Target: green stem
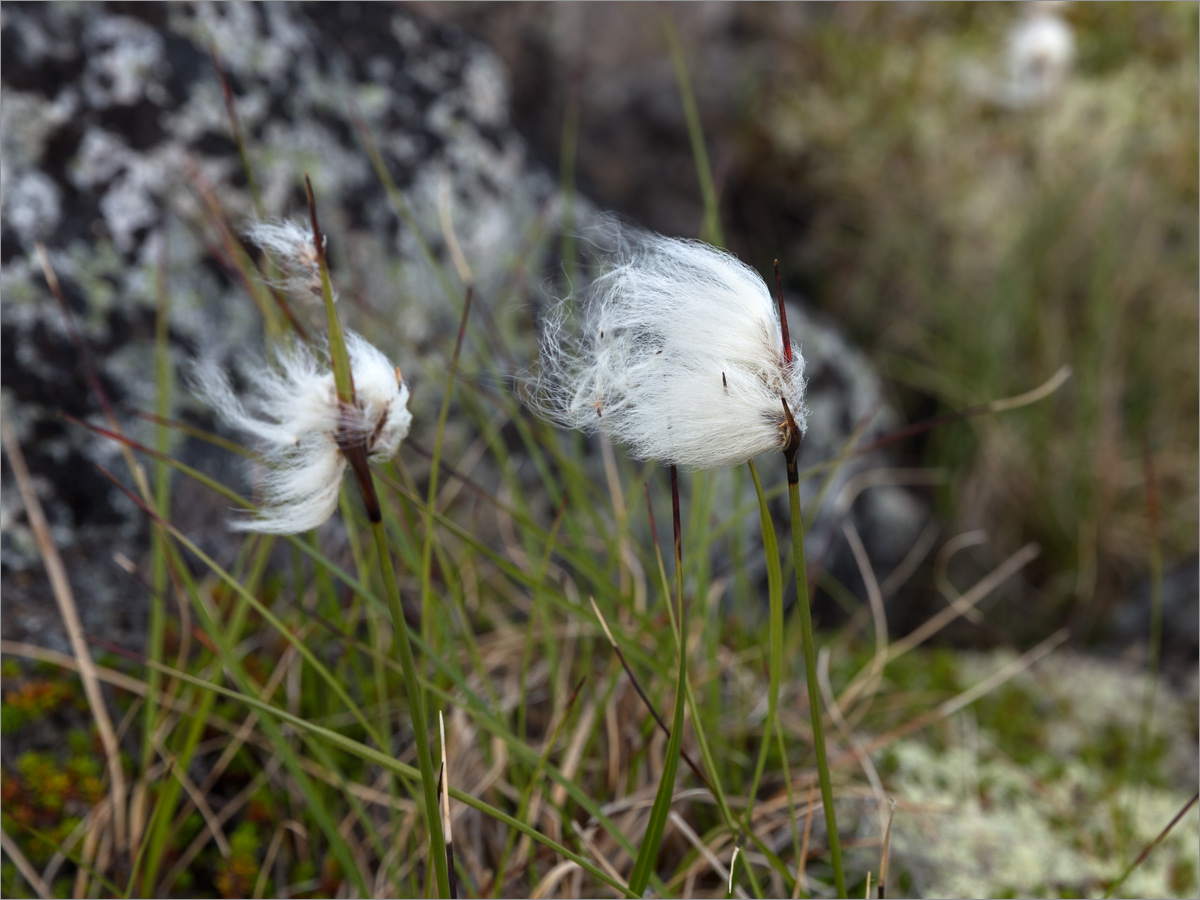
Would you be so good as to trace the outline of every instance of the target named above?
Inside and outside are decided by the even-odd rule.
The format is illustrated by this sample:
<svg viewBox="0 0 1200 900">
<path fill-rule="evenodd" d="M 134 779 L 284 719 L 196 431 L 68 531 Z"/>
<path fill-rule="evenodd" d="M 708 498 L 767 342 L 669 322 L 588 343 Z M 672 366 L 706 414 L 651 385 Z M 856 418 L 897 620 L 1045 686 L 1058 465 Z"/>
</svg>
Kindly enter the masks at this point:
<svg viewBox="0 0 1200 900">
<path fill-rule="evenodd" d="M 320 229 L 315 199 L 311 183 L 306 174 L 305 183 L 310 212 L 314 248 L 320 274 L 323 300 L 327 318 L 329 348 L 336 389 L 340 401 L 350 406 L 356 404 L 352 372 L 344 335 L 336 310 L 325 250 L 325 238 Z"/>
<path fill-rule="evenodd" d="M 804 549 L 803 521 L 799 493 L 799 481 L 796 461 L 798 443 L 785 451 L 791 518 L 791 532 L 797 595 L 797 613 L 801 627 L 802 644 L 818 773 L 828 835 L 831 861 L 838 898 L 847 896 L 824 736 L 822 715 Z"/>
<path fill-rule="evenodd" d="M 163 252 L 158 269 L 158 290 L 155 339 L 155 367 L 157 387 L 156 407 L 159 418 L 164 419 L 170 414 L 171 390 L 171 369 L 169 355 L 168 313 L 170 297 L 167 286 L 166 241 L 164 237 Z M 152 586 L 147 641 L 147 655 L 157 661 L 163 661 L 165 628 L 165 601 L 168 579 L 166 563 L 166 536 L 156 528 L 153 533 L 152 554 Z M 159 710 L 157 700 L 160 689 L 160 674 L 152 670 L 148 675 L 148 690 L 144 718 L 141 767 L 144 773 L 153 762 L 154 750 L 151 737 L 157 727 Z M 160 460 L 154 467 L 154 502 L 161 515 L 169 517 L 170 495 L 170 469 Z M 164 456 L 168 452 L 170 438 L 167 427 L 160 422 L 155 426 L 155 445 Z"/>
<path fill-rule="evenodd" d="M 760 504 L 760 521 L 767 567 L 769 602 L 769 686 L 767 715 L 763 728 L 763 738 L 748 797 L 746 816 L 747 825 L 752 819 L 753 808 L 776 722 L 783 667 L 783 616 L 782 575 L 777 540 L 765 494 L 755 465 L 752 459 L 748 464 Z"/>
<path fill-rule="evenodd" d="M 682 735 L 685 719 L 687 680 L 687 636 L 685 612 L 683 602 L 682 544 L 677 467 L 670 466 L 672 488 L 677 617 L 680 657 L 675 697 L 674 716 L 659 785 L 643 839 L 630 879 L 629 888 L 637 896 L 642 896 L 653 872 L 672 802 L 675 780 L 682 749 Z"/>
<path fill-rule="evenodd" d="M 421 561 L 420 599 L 421 631 L 422 638 L 437 652 L 439 638 L 434 629 L 435 620 L 432 615 L 432 564 L 435 532 L 434 519 L 437 503 L 440 468 L 447 420 L 453 393 L 453 388 L 461 355 L 465 333 L 473 296 L 473 287 L 467 286 L 460 325 L 451 359 L 437 425 L 430 469 L 424 524 L 425 530 Z"/>
<path fill-rule="evenodd" d="M 377 520 L 371 523 L 394 629 L 394 640 L 400 659 L 409 702 L 430 842 L 430 855 L 433 861 L 439 896 L 443 898 L 450 898 L 449 877 L 436 790 L 437 779 L 434 770 L 428 742 L 428 733 L 422 695 L 394 572 L 382 522 Z"/>
<path fill-rule="evenodd" d="M 719 202 L 704 141 L 702 125 L 692 90 L 685 57 L 670 14 L 664 8 L 662 14 L 663 26 L 678 84 L 696 167 L 704 208 L 703 239 L 719 247 L 724 246 L 723 236 L 719 219 Z"/>
</svg>

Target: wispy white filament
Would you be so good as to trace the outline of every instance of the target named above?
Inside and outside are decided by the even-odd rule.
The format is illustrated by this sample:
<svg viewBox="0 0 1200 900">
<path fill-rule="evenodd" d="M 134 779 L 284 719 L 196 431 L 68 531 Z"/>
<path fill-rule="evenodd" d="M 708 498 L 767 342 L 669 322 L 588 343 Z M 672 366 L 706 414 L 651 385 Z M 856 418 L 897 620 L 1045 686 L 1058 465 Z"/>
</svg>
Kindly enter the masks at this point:
<svg viewBox="0 0 1200 900">
<path fill-rule="evenodd" d="M 255 222 L 245 233 L 246 239 L 267 252 L 273 261 L 282 271 L 282 280 L 275 285 L 294 294 L 321 296 L 322 287 L 318 259 L 311 228 L 304 224 L 285 220 L 272 222 Z"/>
<path fill-rule="evenodd" d="M 605 271 L 581 292 L 574 320 L 566 302 L 551 312 L 542 334 L 542 365 L 534 391 L 536 408 L 552 421 L 587 432 L 602 431 L 638 457 L 699 469 L 734 466 L 767 451 L 782 449 L 788 437 L 782 398 L 787 402 L 803 435 L 806 424 L 804 365 L 798 346 L 792 345 L 792 363 L 785 362 L 778 308 L 760 274 L 731 255 L 704 243 L 612 228 L 614 247 Z"/>
<path fill-rule="evenodd" d="M 350 409 L 340 406 L 327 355 L 300 343 L 277 353 L 274 368 L 261 367 L 250 374 L 251 394 L 245 403 L 235 394 L 223 373 L 206 369 L 194 373 L 195 390 L 227 423 L 255 437 L 268 469 L 263 482 L 264 504 L 254 517 L 235 520 L 231 526 L 237 530 L 289 534 L 316 528 L 335 511 L 342 477 L 347 462 L 338 443 L 365 445 L 372 460 L 384 461 L 394 456 L 410 428 L 409 389 L 383 354 L 357 334 L 347 333 L 346 338 L 356 396 L 357 408 Z"/>
</svg>

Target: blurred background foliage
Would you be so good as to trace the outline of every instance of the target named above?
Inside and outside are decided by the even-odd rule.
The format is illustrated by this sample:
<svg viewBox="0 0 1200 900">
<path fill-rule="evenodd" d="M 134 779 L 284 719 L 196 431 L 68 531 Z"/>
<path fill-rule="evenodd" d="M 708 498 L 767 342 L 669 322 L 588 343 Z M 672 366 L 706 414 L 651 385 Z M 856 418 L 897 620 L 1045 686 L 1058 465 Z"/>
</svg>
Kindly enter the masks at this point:
<svg viewBox="0 0 1200 900">
<path fill-rule="evenodd" d="M 578 116 L 578 187 L 592 199 L 667 233 L 699 234 L 704 213 L 661 19 L 668 14 L 679 32 L 712 161 L 727 245 L 764 272 L 780 257 L 785 280 L 871 352 L 909 421 L 1024 392 L 1069 364 L 1074 376 L 1050 401 L 1000 418 L 986 417 L 939 430 L 904 446 L 911 463 L 950 470 L 937 504 L 953 530 L 984 529 L 993 549 L 964 554 L 980 571 L 1028 540 L 1044 549 L 1030 585 L 1040 614 L 1001 624 L 1011 637 L 1028 640 L 1064 620 L 1090 640 L 1109 636 L 1118 607 L 1136 595 L 1145 609 L 1149 538 L 1145 462 L 1148 449 L 1158 479 L 1163 549 L 1167 570 L 1195 571 L 1197 546 L 1198 392 L 1197 308 L 1198 8 L 1195 4 L 1141 3 L 1057 4 L 1053 10 L 1026 4 L 681 4 L 649 9 L 636 4 L 475 4 L 420 5 L 429 16 L 452 18 L 494 45 L 512 71 L 518 122 L 548 164 L 557 167 L 566 121 Z M 1034 103 L 1001 101 L 1012 31 L 1034 14 L 1059 17 L 1074 38 L 1073 64 Z M 1194 575 L 1182 594 L 1166 601 L 1195 605 Z"/>
<path fill-rule="evenodd" d="M 704 209 L 662 18 L 669 15 L 681 42 L 713 166 L 726 244 L 764 273 L 779 256 L 788 285 L 871 352 L 907 422 L 1030 390 L 1068 364 L 1075 374 L 1051 400 L 1003 415 L 967 420 L 898 445 L 904 463 L 948 470 L 937 500 L 946 538 L 980 528 L 991 542 L 959 553 L 954 582 L 967 584 L 1029 540 L 1044 550 L 1007 606 L 952 636 L 1006 644 L 1039 641 L 1065 620 L 1080 638 L 1104 639 L 1128 609 L 1147 619 L 1150 546 L 1145 457 L 1154 460 L 1166 567 L 1192 576 L 1173 595 L 1195 617 L 1198 442 L 1198 8 L 1196 4 L 1075 4 L 1056 9 L 1074 37 L 1074 63 L 1033 103 L 1015 104 L 1003 94 L 1007 37 L 1034 8 L 1012 4 L 412 4 L 430 18 L 452 19 L 487 40 L 510 68 L 516 121 L 545 165 L 556 172 L 574 147 L 573 180 L 584 197 L 666 234 L 699 235 Z M 1197 705 L 1157 690 L 1135 667 L 1064 653 L 913 741 L 896 741 L 877 760 L 889 791 L 909 802 L 895 837 L 896 894 L 977 895 L 979 887 L 1012 895 L 1099 893 L 1099 869 L 1148 842 L 1179 807 L 1178 786 L 1194 787 Z M 571 720 L 571 733 L 599 748 L 600 708 L 619 708 L 630 722 L 648 722 L 630 693 L 610 694 L 620 674 L 593 631 L 576 632 L 554 591 L 543 590 L 558 529 L 506 525 L 507 551 L 541 568 L 497 570 L 470 540 L 487 515 L 474 506 L 468 531 L 434 548 L 453 611 L 436 629 L 457 666 L 511 698 L 516 723 L 449 721 L 462 775 L 487 771 L 503 736 L 517 746 Z M 163 822 L 162 882 L 180 894 L 334 894 L 347 873 L 282 850 L 283 819 L 308 822 L 313 809 L 290 782 L 279 792 L 277 747 L 255 729 L 243 754 L 224 755 L 247 710 L 228 698 L 210 699 L 170 748 L 185 760 L 216 756 L 207 786 L 235 812 L 224 853 L 203 840 L 201 814 L 186 804 Z M 99 740 L 83 719 L 78 679 L 49 668 L 6 664 L 0 718 L 28 744 L 5 762 L 3 821 L 59 895 L 72 891 L 72 872 L 56 855 L 102 798 Z M 707 618 L 704 666 L 696 669 L 728 785 L 741 792 L 758 735 L 742 718 L 757 702 L 764 646 L 758 625 L 741 611 Z M 359 685 L 363 709 L 385 708 L 389 674 L 359 636 L 328 629 L 330 618 L 358 619 L 325 569 L 293 555 L 291 568 L 263 575 L 269 549 L 241 556 L 236 573 L 273 603 L 291 595 L 311 601 L 321 618 L 301 618 L 304 640 L 337 660 L 339 682 Z M 888 662 L 888 691 L 861 733 L 897 730 L 1013 661 L 1012 647 L 980 654 L 941 647 Z M 283 684 L 289 708 L 311 722 L 346 722 L 330 692 L 242 602 L 210 579 L 204 593 L 248 651 L 240 663 L 257 684 Z M 590 798 L 653 784 L 648 723 L 634 742 L 576 777 Z M 1136 895 L 1195 893 L 1194 831 L 1180 831 L 1126 887 Z M 361 760 L 314 746 L 318 798 L 341 809 L 347 782 L 365 788 L 379 773 Z M 564 545 L 593 548 L 601 561 L 623 559 L 625 533 L 595 527 L 588 509 L 561 519 Z M 661 617 L 639 632 L 650 645 L 635 662 L 650 674 L 657 703 L 666 704 L 669 631 Z M 873 651 L 846 627 L 832 665 L 837 685 L 870 662 Z M 408 573 L 419 572 L 415 508 L 400 502 L 394 532 Z M 514 839 L 489 820 L 476 818 L 464 832 L 506 861 Z M 174 811 L 178 790 L 160 762 L 142 770 L 150 800 Z M 500 785 L 511 802 L 542 777 L 529 760 L 508 767 Z M 688 559 L 706 559 L 715 534 L 689 525 Z M 1190 650 L 1184 675 L 1195 685 L 1195 627 L 1176 635 Z M 888 611 L 897 635 L 929 610 Z M 574 713 L 575 665 L 594 679 Z M 498 458 L 507 456 L 506 433 L 489 429 L 485 441 Z M 141 701 L 121 691 L 117 710 L 131 722 Z M 166 631 L 163 653 L 173 659 L 187 633 Z M 858 847 L 859 874 L 879 859 L 870 843 Z M 908 602 L 940 603 L 927 583 Z M 197 652 L 206 679 L 222 661 Z M 13 863 L 2 862 L 0 883 L 17 883 Z M 512 628 L 514 608 L 539 626 Z M 1144 651 L 1145 640 L 1130 633 L 1122 646 Z M 702 831 L 716 823 L 712 809 L 701 807 Z"/>
</svg>

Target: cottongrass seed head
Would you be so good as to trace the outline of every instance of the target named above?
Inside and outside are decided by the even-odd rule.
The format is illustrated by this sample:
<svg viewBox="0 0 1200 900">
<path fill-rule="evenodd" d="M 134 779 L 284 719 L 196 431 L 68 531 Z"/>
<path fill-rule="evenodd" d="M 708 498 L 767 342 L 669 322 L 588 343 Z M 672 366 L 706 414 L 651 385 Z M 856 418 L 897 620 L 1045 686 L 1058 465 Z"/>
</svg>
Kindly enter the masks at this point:
<svg viewBox="0 0 1200 900">
<path fill-rule="evenodd" d="M 407 407 L 410 393 L 399 372 L 382 353 L 356 333 L 345 334 L 355 389 L 356 407 L 340 404 L 327 356 L 300 342 L 276 353 L 275 368 L 261 367 L 249 374 L 252 394 L 245 403 L 236 395 L 224 374 L 207 368 L 193 372 L 194 389 L 227 423 L 256 438 L 267 469 L 263 484 L 264 506 L 252 517 L 232 521 L 234 530 L 289 534 L 310 530 L 325 522 L 337 507 L 341 479 L 348 463 L 342 447 L 365 446 L 372 461 L 392 459 L 410 428 L 412 417 Z"/>
<path fill-rule="evenodd" d="M 1062 4 L 1040 1 L 1022 7 L 1023 17 L 1008 33 L 1006 51 L 1006 82 L 1002 87 L 1002 98 L 1012 107 L 1025 107 L 1050 100 L 1060 91 L 1067 79 L 1075 57 L 1075 40 L 1071 27 L 1060 15 Z"/>
<path fill-rule="evenodd" d="M 283 220 L 268 222 L 255 222 L 243 234 L 248 241 L 265 251 L 282 272 L 282 279 L 274 285 L 294 295 L 320 297 L 322 292 L 322 285 L 317 251 L 310 225 L 298 222 Z"/>
<path fill-rule="evenodd" d="M 794 345 L 790 363 L 785 356 L 778 308 L 761 276 L 731 254 L 701 242 L 621 230 L 615 224 L 606 230 L 613 247 L 602 272 L 581 292 L 576 303 L 561 301 L 544 322 L 541 341 L 542 363 L 533 388 L 533 407 L 555 423 L 592 433 L 600 430 L 637 457 L 700 470 L 738 465 L 766 451 L 781 451 L 791 437 L 782 401 L 786 399 L 801 436 L 806 426 L 804 362 Z"/>
</svg>

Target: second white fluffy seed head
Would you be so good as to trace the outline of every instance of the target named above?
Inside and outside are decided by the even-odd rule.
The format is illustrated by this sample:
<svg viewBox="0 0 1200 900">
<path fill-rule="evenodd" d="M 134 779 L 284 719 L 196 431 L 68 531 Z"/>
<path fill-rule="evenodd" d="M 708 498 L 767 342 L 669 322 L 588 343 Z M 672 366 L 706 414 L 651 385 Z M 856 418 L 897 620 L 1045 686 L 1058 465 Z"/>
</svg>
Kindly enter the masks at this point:
<svg viewBox="0 0 1200 900">
<path fill-rule="evenodd" d="M 233 391 L 223 373 L 199 369 L 193 376 L 196 390 L 225 421 L 256 438 L 268 470 L 263 481 L 264 505 L 253 518 L 235 520 L 234 529 L 291 535 L 322 525 L 336 509 L 342 477 L 347 465 L 341 444 L 365 446 L 371 459 L 382 462 L 393 457 L 410 429 L 412 417 L 408 409 L 409 389 L 387 358 L 358 334 L 345 334 L 355 388 L 356 406 L 351 409 L 340 403 L 327 356 L 301 343 L 277 353 L 274 368 L 262 367 L 249 374 L 251 394 L 245 403 Z"/>
<path fill-rule="evenodd" d="M 701 242 L 613 229 L 614 247 L 606 269 L 582 291 L 573 320 L 567 303 L 560 304 L 547 319 L 542 336 L 542 368 L 536 381 L 535 405 L 543 415 L 565 426 L 589 432 L 602 431 L 638 457 L 700 470 L 739 465 L 763 452 L 782 449 L 790 436 L 782 401 L 786 400 L 802 436 L 806 426 L 804 363 L 798 347 L 793 346 L 791 363 L 785 360 L 778 308 L 760 274 L 730 254 Z"/>
<path fill-rule="evenodd" d="M 282 279 L 273 284 L 297 296 L 321 297 L 322 287 L 317 251 L 310 226 L 296 221 L 280 220 L 268 222 L 255 222 L 245 233 L 246 239 L 268 253 L 282 273 Z"/>
</svg>

